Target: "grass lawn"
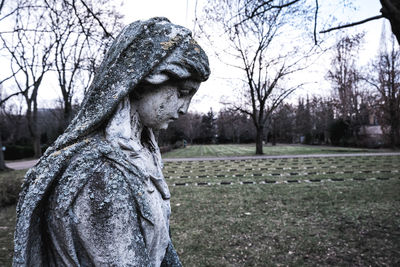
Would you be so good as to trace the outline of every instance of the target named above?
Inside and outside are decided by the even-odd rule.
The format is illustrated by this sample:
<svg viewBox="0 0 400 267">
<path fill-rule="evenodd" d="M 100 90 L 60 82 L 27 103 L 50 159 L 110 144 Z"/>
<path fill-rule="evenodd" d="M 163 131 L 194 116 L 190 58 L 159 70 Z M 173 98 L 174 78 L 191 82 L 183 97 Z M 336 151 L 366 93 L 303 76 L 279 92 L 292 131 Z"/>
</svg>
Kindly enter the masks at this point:
<svg viewBox="0 0 400 267">
<path fill-rule="evenodd" d="M 0 207 L 2 207 L 6 205 L 15 203 L 17 201 L 23 177 L 25 174 L 27 170 L 19 170 L 17 171 L 10 171 L 0 172 Z"/>
<path fill-rule="evenodd" d="M 12 260 L 13 243 L 13 239 L 16 215 L 15 212 L 16 206 L 12 205 L 4 208 L 0 208 L 0 266 L 11 266 Z"/>
<path fill-rule="evenodd" d="M 400 260 L 400 180 L 352 182 L 308 184 L 253 185 L 245 185 L 202 187 L 172 187 L 172 235 L 175 246 L 185 266 L 372 266 L 399 266 Z"/>
<path fill-rule="evenodd" d="M 171 151 L 163 154 L 163 158 L 180 158 L 203 157 L 218 157 L 241 156 L 250 156 L 255 155 L 255 144 L 230 144 L 226 145 L 193 145 Z M 380 152 L 386 151 L 388 150 L 376 149 L 350 148 L 346 147 L 315 146 L 306 145 L 278 145 L 274 146 L 264 146 L 264 155 L 290 155 L 313 154 L 349 153 L 357 153 Z"/>
<path fill-rule="evenodd" d="M 398 266 L 400 262 L 400 156 L 380 156 L 378 157 L 363 157 L 313 158 L 252 160 L 179 162 L 168 162 L 165 167 L 165 173 L 171 189 L 172 218 L 171 223 L 174 244 L 185 266 L 360 266 Z"/>
<path fill-rule="evenodd" d="M 164 172 L 171 191 L 171 206 L 172 210 L 171 227 L 173 241 L 184 266 L 394 266 L 400 266 L 400 156 L 371 156 L 363 157 L 290 158 L 284 159 L 228 160 L 176 162 L 166 162 Z M 9 266 L 12 250 L 12 234 L 15 221 L 15 205 L 0 210 L 0 266 Z"/>
</svg>

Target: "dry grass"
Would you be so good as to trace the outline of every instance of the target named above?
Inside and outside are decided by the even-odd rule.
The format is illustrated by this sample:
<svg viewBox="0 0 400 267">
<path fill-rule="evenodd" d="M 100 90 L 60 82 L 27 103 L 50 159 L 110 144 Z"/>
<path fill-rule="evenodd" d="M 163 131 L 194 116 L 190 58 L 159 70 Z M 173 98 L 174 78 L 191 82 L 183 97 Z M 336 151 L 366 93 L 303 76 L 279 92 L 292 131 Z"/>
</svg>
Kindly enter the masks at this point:
<svg viewBox="0 0 400 267">
<path fill-rule="evenodd" d="M 2 207 L 16 203 L 18 199 L 18 195 L 20 190 L 23 177 L 26 172 L 26 170 L 21 170 L 17 171 L 10 171 L 0 172 L 0 207 Z"/>
<path fill-rule="evenodd" d="M 250 156 L 255 155 L 255 144 L 225 144 L 223 145 L 194 145 L 183 148 L 176 149 L 162 155 L 165 158 L 180 158 L 203 157 L 219 157 L 242 156 Z M 379 152 L 383 152 L 388 150 L 376 149 L 368 149 L 358 148 L 340 147 L 322 146 L 300 145 L 283 145 L 269 146 L 265 145 L 263 151 L 265 155 L 292 155 L 315 154 L 324 154 L 347 153 L 356 153 Z"/>
<path fill-rule="evenodd" d="M 380 181 L 302 184 L 213 186 L 205 187 L 173 187 L 171 191 L 172 195 L 172 237 L 176 248 L 185 266 L 399 266 L 400 260 L 400 179 L 386 181 Z"/>
<path fill-rule="evenodd" d="M 165 171 L 172 195 L 171 204 L 172 209 L 171 226 L 173 240 L 184 266 L 400 266 L 400 156 L 382 157 L 354 157 L 299 159 L 251 160 L 240 161 L 166 162 Z M 0 266 L 9 266 L 11 262 L 13 229 L 15 221 L 15 206 L 0 209 Z M 0 175 L 0 182 L 13 188 L 19 188 L 24 171 Z M 193 186 L 200 181 L 209 183 L 209 186 Z M 297 179 L 300 183 L 282 183 L 289 179 Z M 256 184 L 238 184 L 245 180 L 253 180 Z M 274 179 L 280 184 L 263 183 L 263 181 Z M 221 181 L 233 181 L 234 185 L 221 185 Z M 183 181 L 189 186 L 173 186 Z M 312 179 L 319 182 L 307 182 Z"/>
</svg>

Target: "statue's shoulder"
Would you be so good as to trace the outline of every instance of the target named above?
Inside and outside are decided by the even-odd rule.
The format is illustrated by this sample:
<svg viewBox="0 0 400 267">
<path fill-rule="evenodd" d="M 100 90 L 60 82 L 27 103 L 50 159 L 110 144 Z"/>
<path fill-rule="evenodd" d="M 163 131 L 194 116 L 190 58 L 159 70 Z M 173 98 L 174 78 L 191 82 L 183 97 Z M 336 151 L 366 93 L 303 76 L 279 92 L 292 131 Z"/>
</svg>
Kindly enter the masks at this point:
<svg viewBox="0 0 400 267">
<path fill-rule="evenodd" d="M 115 148 L 112 147 L 110 143 L 103 139 L 97 138 L 93 138 L 89 141 L 85 141 L 79 142 L 85 144 L 77 151 L 76 151 L 69 161 L 67 166 L 63 172 L 62 176 L 60 180 L 69 180 L 70 177 L 76 180 L 81 180 L 77 177 L 82 177 L 82 179 L 87 179 L 99 173 L 120 173 L 117 166 L 119 161 L 123 161 L 121 153 L 117 153 Z"/>
<path fill-rule="evenodd" d="M 64 212 L 75 205 L 77 199 L 90 199 L 96 203 L 96 196 L 102 196 L 100 202 L 106 200 L 112 203 L 117 199 L 125 199 L 130 203 L 134 198 L 138 213 L 150 222 L 154 223 L 155 219 L 153 214 L 149 205 L 148 193 L 143 182 L 143 174 L 134 166 L 125 161 L 123 155 L 118 155 L 118 152 L 113 151 L 112 153 L 104 154 L 100 157 L 86 160 L 84 155 L 74 159 L 63 175 L 59 182 L 58 191 L 54 194 L 59 198 L 66 197 L 62 192 L 68 191 L 67 198 L 55 201 L 62 204 Z"/>
<path fill-rule="evenodd" d="M 56 204 L 57 202 L 61 211 L 66 211 L 71 207 L 79 194 L 82 194 L 83 190 L 89 182 L 91 180 L 103 176 L 98 174 L 106 171 L 110 173 L 116 170 L 107 164 L 107 160 L 101 157 L 87 157 L 83 154 L 77 155 L 69 162 L 68 166 L 54 182 L 54 187 L 50 195 Z"/>
</svg>

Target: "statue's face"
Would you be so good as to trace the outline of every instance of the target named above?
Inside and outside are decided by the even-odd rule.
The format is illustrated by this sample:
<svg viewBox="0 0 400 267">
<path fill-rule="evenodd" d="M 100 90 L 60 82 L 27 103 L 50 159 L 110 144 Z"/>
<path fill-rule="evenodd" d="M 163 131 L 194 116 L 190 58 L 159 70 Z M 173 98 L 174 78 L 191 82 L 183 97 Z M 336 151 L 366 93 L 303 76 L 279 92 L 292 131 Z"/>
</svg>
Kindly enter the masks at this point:
<svg viewBox="0 0 400 267">
<path fill-rule="evenodd" d="M 135 101 L 135 105 L 139 114 L 142 124 L 155 130 L 166 129 L 169 123 L 177 119 L 181 115 L 186 113 L 193 95 L 195 94 L 199 87 L 200 83 L 192 80 L 186 80 L 181 82 L 161 85 L 154 85 L 155 88 L 151 90 L 147 90 L 141 95 L 140 99 Z"/>
</svg>

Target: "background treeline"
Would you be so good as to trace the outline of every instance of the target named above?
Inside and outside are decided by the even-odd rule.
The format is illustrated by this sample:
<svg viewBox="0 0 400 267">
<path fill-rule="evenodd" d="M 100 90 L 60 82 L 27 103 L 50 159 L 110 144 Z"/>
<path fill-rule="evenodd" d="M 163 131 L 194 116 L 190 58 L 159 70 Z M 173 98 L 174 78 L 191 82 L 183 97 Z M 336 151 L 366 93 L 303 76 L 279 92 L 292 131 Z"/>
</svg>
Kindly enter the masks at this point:
<svg viewBox="0 0 400 267">
<path fill-rule="evenodd" d="M 344 115 L 341 111 L 343 107 L 339 100 L 331 97 L 324 98 L 315 96 L 303 98 L 299 98 L 296 104 L 283 103 L 273 112 L 270 120 L 264 130 L 264 142 L 274 144 L 283 143 L 369 147 L 378 147 L 391 146 L 391 134 L 390 127 L 385 119 L 385 110 L 373 96 L 364 94 L 363 98 L 359 96 L 357 106 L 351 116 Z M 169 125 L 168 129 L 159 132 L 159 144 L 166 150 L 181 147 L 185 144 L 254 143 L 256 136 L 256 130 L 250 117 L 234 109 L 226 108 L 216 112 L 211 110 L 205 114 L 189 112 Z M 5 158 L 9 160 L 35 156 L 32 146 L 32 140 L 29 134 L 26 116 L 14 106 L 7 110 L 2 110 L 0 117 L 1 123 L 4 127 L 2 133 L 2 143 L 7 148 L 4 152 Z M 38 109 L 38 126 L 43 151 L 63 132 L 65 125 L 62 107 L 51 109 Z M 74 113 L 79 107 L 73 106 Z"/>
<path fill-rule="evenodd" d="M 29 131 L 29 123 L 24 113 L 19 110 L 15 110 L 16 106 L 11 106 L 8 110 L 3 109 L 0 113 L 0 123 L 2 126 L 1 136 L 5 160 L 11 160 L 32 157 L 34 157 L 33 139 Z M 64 110 L 61 108 L 54 108 L 38 109 L 37 120 L 37 127 L 42 151 L 44 152 L 56 139 L 65 129 Z M 73 106 L 73 115 L 77 110 L 78 106 Z"/>
<path fill-rule="evenodd" d="M 303 144 L 369 147 L 377 147 L 390 146 L 390 132 L 381 131 L 385 129 L 384 120 L 384 113 L 377 106 L 362 100 L 357 111 L 352 117 L 340 116 L 340 104 L 336 99 L 318 97 L 314 96 L 310 98 L 300 98 L 296 104 L 284 103 L 277 108 L 272 115 L 268 125 L 264 130 L 264 142 L 273 144 L 280 143 L 294 143 Z M 160 132 L 159 140 L 162 145 L 182 146 L 184 139 L 189 144 L 230 143 L 255 143 L 256 130 L 250 116 L 245 115 L 239 111 L 224 109 L 217 113 L 210 110 L 207 114 L 189 113 L 181 117 L 170 125 L 167 130 Z"/>
<path fill-rule="evenodd" d="M 183 144 L 226 143 L 256 143 L 256 154 L 263 154 L 263 143 L 295 143 L 379 147 L 383 146 L 400 147 L 400 36 L 398 16 L 400 8 L 396 1 L 382 1 L 381 15 L 373 18 L 387 18 L 391 24 L 390 36 L 383 26 L 377 56 L 372 55 L 364 66 L 360 66 L 360 56 L 359 51 L 363 44 L 363 33 L 352 35 L 340 34 L 323 49 L 324 38 L 317 34 L 318 0 L 311 5 L 306 1 L 261 1 L 248 0 L 234 1 L 208 1 L 201 15 L 197 16 L 199 38 L 210 42 L 209 57 L 218 58 L 222 50 L 226 54 L 219 59 L 242 71 L 232 85 L 232 95 L 237 95 L 237 99 L 228 99 L 224 108 L 216 113 L 211 110 L 206 114 L 186 114 L 159 135 L 160 145 L 170 149 Z M 40 157 L 43 151 L 62 133 L 73 117 L 110 43 L 123 27 L 121 9 L 123 2 L 107 0 L 96 1 L 50 0 L 17 0 L 0 2 L 0 55 L 6 68 L 0 75 L 0 148 L 4 146 L 6 159 L 14 159 L 26 157 Z M 309 63 L 312 58 L 319 59 L 325 52 L 330 55 L 329 71 L 319 79 L 331 82 L 331 88 L 320 85 L 318 95 L 305 95 L 296 101 L 292 94 L 300 89 L 316 92 L 310 88 L 306 89 Z M 50 92 L 60 96 L 49 105 L 42 97 Z M 304 21 L 314 20 L 314 29 L 306 28 Z M 5 169 L 2 150 L 0 149 L 0 170 Z M 314 37 L 310 41 L 309 34 L 314 31 Z M 305 79 L 295 78 L 301 74 Z M 297 38 L 287 33 L 296 33 Z"/>
</svg>

